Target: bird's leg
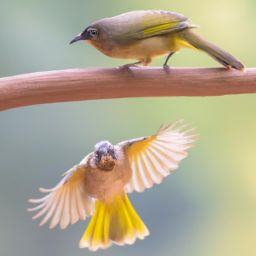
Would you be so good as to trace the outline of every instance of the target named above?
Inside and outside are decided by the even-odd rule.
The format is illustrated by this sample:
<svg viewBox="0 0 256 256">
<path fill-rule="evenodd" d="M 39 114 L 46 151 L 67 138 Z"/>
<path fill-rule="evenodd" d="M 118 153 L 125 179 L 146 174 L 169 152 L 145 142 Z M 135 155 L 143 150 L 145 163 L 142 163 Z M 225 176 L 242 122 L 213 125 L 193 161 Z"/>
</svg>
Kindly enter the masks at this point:
<svg viewBox="0 0 256 256">
<path fill-rule="evenodd" d="M 119 68 L 124 69 L 131 67 L 136 66 L 143 63 L 141 62 L 143 61 L 137 61 L 137 62 L 126 64 L 119 67 Z"/>
<path fill-rule="evenodd" d="M 164 68 L 169 68 L 168 63 L 169 60 L 174 53 L 175 52 L 170 52 L 165 61 L 163 65 Z"/>
<path fill-rule="evenodd" d="M 146 66 L 150 64 L 151 62 L 151 58 L 149 57 L 144 58 L 141 62 L 144 66 Z"/>
</svg>

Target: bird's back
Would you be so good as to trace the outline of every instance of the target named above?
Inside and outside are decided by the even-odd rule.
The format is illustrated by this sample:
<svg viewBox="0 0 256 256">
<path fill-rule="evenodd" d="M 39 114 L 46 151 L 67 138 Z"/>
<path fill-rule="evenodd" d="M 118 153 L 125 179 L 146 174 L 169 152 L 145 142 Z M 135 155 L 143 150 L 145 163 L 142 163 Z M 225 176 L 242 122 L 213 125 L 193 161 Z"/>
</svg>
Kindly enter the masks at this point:
<svg viewBox="0 0 256 256">
<path fill-rule="evenodd" d="M 171 30 L 178 30 L 183 29 L 190 26 L 190 23 L 186 17 L 179 13 L 160 10 L 147 10 L 145 11 L 141 10 L 139 11 L 133 11 L 118 15 L 110 18 L 106 18 L 99 20 L 92 24 L 101 28 L 113 39 L 127 42 L 127 40 L 131 40 L 142 39 L 148 36 L 154 35 L 154 28 L 160 28 L 163 34 Z"/>
</svg>

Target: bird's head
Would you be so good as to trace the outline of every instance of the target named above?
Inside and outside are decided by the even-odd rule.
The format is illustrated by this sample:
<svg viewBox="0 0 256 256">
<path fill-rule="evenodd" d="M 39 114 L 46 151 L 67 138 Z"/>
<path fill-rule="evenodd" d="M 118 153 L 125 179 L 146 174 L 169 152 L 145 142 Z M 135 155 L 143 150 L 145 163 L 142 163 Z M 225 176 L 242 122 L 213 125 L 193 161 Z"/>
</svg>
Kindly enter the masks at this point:
<svg viewBox="0 0 256 256">
<path fill-rule="evenodd" d="M 74 43 L 78 41 L 85 40 L 96 41 L 98 39 L 99 35 L 99 28 L 98 28 L 95 26 L 90 26 L 86 28 L 83 32 L 78 35 L 72 40 L 71 40 L 70 44 Z"/>
<path fill-rule="evenodd" d="M 109 171 L 113 169 L 115 165 L 115 161 L 117 160 L 118 156 L 118 149 L 115 148 L 110 142 L 106 141 L 101 141 L 95 145 L 94 158 L 95 164 L 98 168 L 103 170 L 105 171 Z"/>
</svg>

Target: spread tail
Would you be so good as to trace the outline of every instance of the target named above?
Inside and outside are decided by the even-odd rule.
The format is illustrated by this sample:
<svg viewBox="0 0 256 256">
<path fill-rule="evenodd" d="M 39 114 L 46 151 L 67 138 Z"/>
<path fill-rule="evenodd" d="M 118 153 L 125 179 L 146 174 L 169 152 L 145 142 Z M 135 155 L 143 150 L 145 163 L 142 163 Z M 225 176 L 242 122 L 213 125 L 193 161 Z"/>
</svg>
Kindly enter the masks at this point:
<svg viewBox="0 0 256 256">
<path fill-rule="evenodd" d="M 80 248 L 88 247 L 89 250 L 95 251 L 100 248 L 103 249 L 109 247 L 113 242 L 120 245 L 127 244 L 131 244 L 135 242 L 136 238 L 142 239 L 150 233 L 147 228 L 134 209 L 129 200 L 127 195 L 123 194 L 115 197 L 112 201 L 107 203 L 100 201 L 96 201 L 95 211 L 93 216 L 88 226 L 81 239 L 79 244 Z"/>
<path fill-rule="evenodd" d="M 244 69 L 244 65 L 233 56 L 232 55 L 213 44 L 207 41 L 192 31 L 192 30 L 187 29 L 181 32 L 181 34 L 183 39 L 196 48 L 204 51 L 220 63 L 225 66 L 229 68 L 231 67 L 235 69 L 242 70 Z"/>
</svg>

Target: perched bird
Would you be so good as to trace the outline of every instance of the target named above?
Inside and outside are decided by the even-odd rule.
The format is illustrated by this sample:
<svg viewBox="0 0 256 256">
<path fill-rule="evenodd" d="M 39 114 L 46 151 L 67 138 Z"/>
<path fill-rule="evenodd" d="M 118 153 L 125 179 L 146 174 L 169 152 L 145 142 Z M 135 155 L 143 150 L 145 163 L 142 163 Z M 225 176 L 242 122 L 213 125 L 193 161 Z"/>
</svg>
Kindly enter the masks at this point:
<svg viewBox="0 0 256 256">
<path fill-rule="evenodd" d="M 96 144 L 94 152 L 89 154 L 77 165 L 73 167 L 65 173 L 61 181 L 53 189 L 47 189 L 39 188 L 40 191 L 48 194 L 40 199 L 30 199 L 29 202 L 37 205 L 33 208 L 27 210 L 37 212 L 33 219 L 42 218 L 40 225 L 43 225 L 50 220 L 49 228 L 53 228 L 59 224 L 61 229 L 65 229 L 68 225 L 76 223 L 79 219 L 83 220 L 92 215 L 90 222 L 80 241 L 79 247 L 83 248 L 86 247 L 93 251 L 102 248 L 108 248 L 113 242 L 120 245 L 127 244 L 132 244 L 137 238 L 142 239 L 149 234 L 149 231 L 134 209 L 129 200 L 127 194 L 136 191 L 141 192 L 148 188 L 152 187 L 154 183 L 160 184 L 162 179 L 178 168 L 179 162 L 187 156 L 187 151 L 192 145 L 196 138 L 183 122 L 179 121 L 171 125 L 162 125 L 155 135 L 128 140 L 114 145 L 107 141 L 102 141 Z"/>
<path fill-rule="evenodd" d="M 80 34 L 73 39 L 70 43 L 71 44 L 80 40 L 85 40 L 107 56 L 116 58 L 127 59 L 134 59 L 139 60 L 135 63 L 124 65 L 126 66 L 138 64 L 148 65 L 153 57 L 160 55 L 169 54 L 164 63 L 164 67 L 168 67 L 168 61 L 171 56 L 181 48 L 185 47 L 202 50 L 226 67 L 240 70 L 244 69 L 243 64 L 230 54 L 196 34 L 193 30 L 196 26 L 192 25 L 188 19 L 181 14 L 173 12 L 158 10 L 148 10 L 144 11 L 134 11 L 125 13 L 114 17 L 101 19 L 93 23 Z"/>
</svg>

